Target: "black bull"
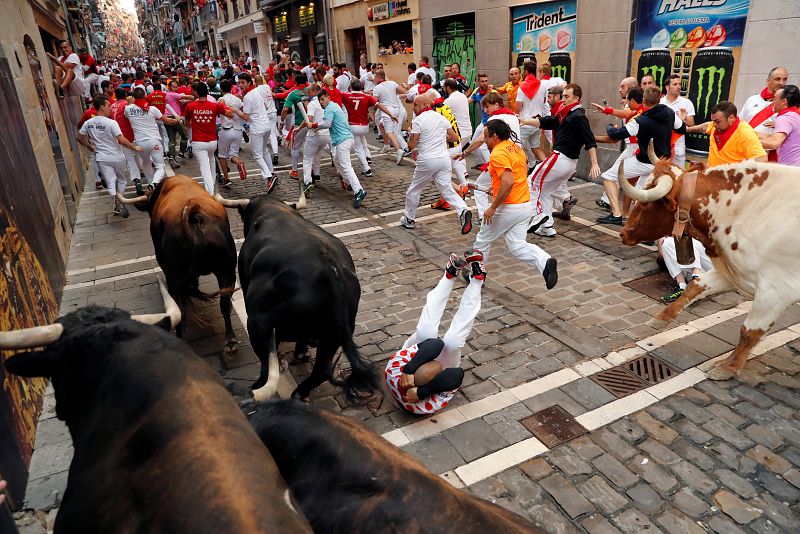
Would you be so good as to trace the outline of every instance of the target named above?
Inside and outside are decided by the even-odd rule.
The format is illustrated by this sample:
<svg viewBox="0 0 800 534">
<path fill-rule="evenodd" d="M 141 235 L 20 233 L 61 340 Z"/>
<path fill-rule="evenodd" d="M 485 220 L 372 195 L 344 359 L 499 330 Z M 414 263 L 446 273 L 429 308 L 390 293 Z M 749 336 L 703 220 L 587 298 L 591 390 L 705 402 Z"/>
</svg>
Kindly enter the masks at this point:
<svg viewBox="0 0 800 534">
<path fill-rule="evenodd" d="M 500 507 L 457 489 L 431 473 L 415 459 L 348 417 L 341 416 L 294 400 L 246 404 L 243 409 L 276 463 L 299 505 L 315 532 L 335 533 L 416 532 L 467 534 L 520 533 L 545 534 L 524 519 Z"/>
<path fill-rule="evenodd" d="M 332 359 L 341 346 L 350 366 L 350 373 L 341 383 L 346 397 L 352 401 L 377 390 L 377 376 L 371 365 L 361 357 L 353 339 L 353 335 L 361 290 L 352 258 L 342 242 L 316 225 L 306 220 L 293 209 L 279 201 L 263 196 L 252 198 L 247 205 L 239 208 L 244 224 L 245 240 L 239 254 L 239 276 L 246 303 L 248 331 L 253 349 L 261 361 L 261 375 L 253 386 L 255 398 L 261 400 L 273 394 L 275 377 L 268 377 L 268 355 L 275 331 L 278 341 L 295 341 L 298 345 L 295 354 L 304 352 L 307 342 L 315 339 L 317 343 L 316 358 L 310 376 L 299 384 L 293 395 L 307 401 L 312 390 L 326 380 L 332 380 Z"/>
<path fill-rule="evenodd" d="M 50 377 L 55 391 L 57 416 L 66 422 L 75 448 L 67 485 L 55 525 L 55 533 L 169 532 L 214 533 L 311 532 L 307 522 L 294 508 L 288 488 L 269 454 L 214 371 L 183 342 L 163 330 L 131 320 L 127 312 L 90 305 L 60 319 L 64 333 L 42 351 L 21 353 L 6 360 L 7 371 L 22 376 Z M 160 325 L 169 328 L 169 319 Z"/>
</svg>

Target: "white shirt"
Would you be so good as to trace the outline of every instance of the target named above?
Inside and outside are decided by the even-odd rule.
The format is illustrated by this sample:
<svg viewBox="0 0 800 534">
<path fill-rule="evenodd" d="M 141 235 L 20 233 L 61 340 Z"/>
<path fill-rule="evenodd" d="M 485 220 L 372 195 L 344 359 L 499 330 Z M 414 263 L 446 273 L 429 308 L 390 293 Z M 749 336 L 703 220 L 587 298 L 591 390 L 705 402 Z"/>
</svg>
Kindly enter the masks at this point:
<svg viewBox="0 0 800 534">
<path fill-rule="evenodd" d="M 417 85 L 412 86 L 406 94 L 406 100 L 409 102 L 413 102 L 414 98 L 419 95 L 419 84 L 415 84 Z M 437 95 L 436 98 L 441 98 L 439 92 L 432 88 L 428 90 L 433 92 Z"/>
<path fill-rule="evenodd" d="M 442 115 L 432 110 L 428 110 L 416 116 L 411 123 L 410 134 L 419 134 L 419 140 L 416 148 L 417 152 L 417 162 L 430 160 L 437 158 L 450 158 L 447 143 L 447 131 L 450 127 L 449 121 Z"/>
<path fill-rule="evenodd" d="M 359 79 L 363 81 L 368 73 L 372 72 L 371 71 L 364 67 L 359 66 Z"/>
<path fill-rule="evenodd" d="M 266 107 L 266 103 L 262 94 L 257 88 L 249 91 L 244 97 L 243 102 L 243 112 L 249 115 L 248 123 L 253 134 L 258 135 L 262 134 L 270 130 L 270 124 Z"/>
<path fill-rule="evenodd" d="M 539 89 L 537 92 L 537 98 L 541 97 L 543 100 L 543 111 L 542 116 L 551 116 L 550 107 L 547 101 L 547 95 L 550 88 L 558 86 L 559 87 L 563 87 L 567 82 L 563 79 L 559 77 L 552 77 L 546 80 L 541 80 L 541 84 Z"/>
<path fill-rule="evenodd" d="M 235 112 L 233 117 L 229 118 L 224 115 L 220 115 L 219 118 L 220 124 L 222 128 L 227 129 L 231 128 L 242 131 L 244 122 Z M 243 107 L 243 101 L 233 94 L 227 93 L 220 98 L 220 101 L 233 110 L 239 110 Z"/>
<path fill-rule="evenodd" d="M 156 121 L 162 117 L 161 112 L 154 106 L 150 106 L 147 111 L 134 104 L 128 104 L 125 108 L 124 114 L 128 119 L 134 132 L 135 142 L 138 143 L 149 140 L 154 141 L 160 141 L 162 138 Z"/>
<path fill-rule="evenodd" d="M 306 108 L 307 115 L 312 123 L 316 122 L 317 123 L 322 121 L 324 117 L 324 110 L 320 104 L 317 97 L 313 97 L 308 103 L 307 110 Z M 307 136 L 325 135 L 329 135 L 328 129 L 322 128 L 317 129 L 309 128 Z"/>
<path fill-rule="evenodd" d="M 472 128 L 469 110 L 469 100 L 464 94 L 459 91 L 453 91 L 444 101 L 445 105 L 450 107 L 456 120 L 462 140 L 472 138 Z"/>
<path fill-rule="evenodd" d="M 77 54 L 73 52 L 73 53 L 60 61 L 63 63 L 70 63 L 74 64 L 72 70 L 75 74 L 76 79 L 84 79 L 84 73 L 81 62 Z"/>
<path fill-rule="evenodd" d="M 521 88 L 518 90 L 516 100 L 518 104 L 517 111 L 521 119 L 528 119 L 537 116 L 549 116 L 550 113 L 549 106 L 546 101 L 547 92 L 552 87 L 559 85 L 563 86 L 566 82 L 557 76 L 546 80 L 541 80 L 539 87 L 533 98 L 528 98 L 524 93 Z"/>
<path fill-rule="evenodd" d="M 274 101 L 274 97 L 270 87 L 265 84 L 263 84 L 256 87 L 256 90 L 260 92 L 265 101 L 265 105 L 268 114 L 277 114 L 277 110 Z"/>
<path fill-rule="evenodd" d="M 364 84 L 364 91 L 369 91 L 373 90 L 376 85 L 374 81 L 374 76 L 371 71 L 367 71 L 367 73 L 362 77 L 362 81 Z"/>
<path fill-rule="evenodd" d="M 407 81 L 407 84 L 410 85 L 414 85 L 417 83 L 416 72 L 409 74 Z"/>
<path fill-rule="evenodd" d="M 402 105 L 397 92 L 398 84 L 391 80 L 385 80 L 373 87 L 373 96 L 383 105 L 396 111 L 399 110 Z"/>
<path fill-rule="evenodd" d="M 87 135 L 95 147 L 95 160 L 99 162 L 117 162 L 126 159 L 118 142 L 118 136 L 121 135 L 121 130 L 117 121 L 104 116 L 96 116 L 84 122 L 79 132 L 80 134 Z"/>
<path fill-rule="evenodd" d="M 346 93 L 344 92 L 349 92 L 350 78 L 349 74 L 344 72 L 337 77 L 336 78 L 336 83 L 337 89 L 341 92 Z"/>
<path fill-rule="evenodd" d="M 768 101 L 762 98 L 760 93 L 751 96 L 747 99 L 739 114 L 740 119 L 749 123 L 751 119 L 757 115 L 765 107 L 773 105 L 773 101 Z M 774 122 L 777 116 L 777 113 L 773 113 L 769 118 L 754 128 L 757 133 L 762 133 L 768 135 L 774 134 L 774 125 L 769 127 L 765 126 L 766 122 L 772 121 Z"/>
<path fill-rule="evenodd" d="M 414 75 L 416 78 L 416 73 L 422 72 L 431 76 L 432 82 L 431 81 L 432 84 L 436 82 L 436 71 L 430 67 L 424 67 L 420 66 L 415 72 Z"/>
<path fill-rule="evenodd" d="M 684 110 L 687 118 L 695 115 L 695 109 L 693 103 L 688 99 L 682 96 L 678 96 L 675 101 L 671 103 L 668 100 L 666 95 L 661 98 L 660 103 L 670 107 L 675 112 L 675 116 L 679 118 L 679 111 Z M 681 135 L 675 142 L 675 151 L 677 155 L 685 152 L 685 135 Z"/>
<path fill-rule="evenodd" d="M 308 83 L 312 83 L 314 80 L 313 81 L 313 77 L 315 70 L 315 69 L 309 65 L 304 67 L 301 71 L 306 76 Z"/>
</svg>

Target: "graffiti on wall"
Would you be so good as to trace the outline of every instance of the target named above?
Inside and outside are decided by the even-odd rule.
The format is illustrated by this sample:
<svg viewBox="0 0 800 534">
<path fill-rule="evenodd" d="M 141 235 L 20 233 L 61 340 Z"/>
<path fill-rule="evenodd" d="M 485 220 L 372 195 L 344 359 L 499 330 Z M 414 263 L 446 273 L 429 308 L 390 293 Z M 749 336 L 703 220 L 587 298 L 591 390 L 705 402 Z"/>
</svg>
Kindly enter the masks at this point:
<svg viewBox="0 0 800 534">
<path fill-rule="evenodd" d="M 465 77 L 469 86 L 474 84 L 476 75 L 475 62 L 475 33 L 466 33 L 463 22 L 453 21 L 448 24 L 444 32 L 438 33 L 434 38 L 432 57 L 438 71 L 438 79 L 443 78 L 444 66 L 455 63 L 459 64 L 461 74 Z"/>
</svg>

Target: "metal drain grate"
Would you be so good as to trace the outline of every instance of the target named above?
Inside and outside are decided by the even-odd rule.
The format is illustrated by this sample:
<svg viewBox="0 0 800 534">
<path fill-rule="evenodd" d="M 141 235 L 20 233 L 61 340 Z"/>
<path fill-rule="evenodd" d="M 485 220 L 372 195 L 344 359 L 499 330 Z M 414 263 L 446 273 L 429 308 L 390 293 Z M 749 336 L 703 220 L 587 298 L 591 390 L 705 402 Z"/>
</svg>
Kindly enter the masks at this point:
<svg viewBox="0 0 800 534">
<path fill-rule="evenodd" d="M 588 432 L 587 429 L 575 421 L 573 416 L 560 406 L 555 405 L 538 412 L 520 421 L 529 431 L 547 447 L 552 449 L 554 447 Z"/>
<path fill-rule="evenodd" d="M 645 388 L 648 384 L 632 372 L 622 366 L 618 366 L 590 376 L 591 379 L 613 394 L 618 398 L 622 398 Z"/>
<path fill-rule="evenodd" d="M 650 385 L 654 385 L 674 377 L 681 373 L 681 371 L 659 359 L 647 353 L 646 355 L 637 359 L 624 364 L 625 368 L 646 382 Z"/>
</svg>

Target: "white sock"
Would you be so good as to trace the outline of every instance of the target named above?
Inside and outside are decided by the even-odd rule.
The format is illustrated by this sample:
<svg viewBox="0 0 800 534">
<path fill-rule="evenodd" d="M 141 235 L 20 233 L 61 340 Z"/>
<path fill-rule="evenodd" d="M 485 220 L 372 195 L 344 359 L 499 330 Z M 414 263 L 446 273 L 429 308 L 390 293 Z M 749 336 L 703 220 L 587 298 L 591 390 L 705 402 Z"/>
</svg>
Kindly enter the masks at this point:
<svg viewBox="0 0 800 534">
<path fill-rule="evenodd" d="M 685 283 L 680 283 L 678 284 L 680 288 L 681 290 L 682 288 L 682 290 L 686 288 L 687 284 Z"/>
</svg>

